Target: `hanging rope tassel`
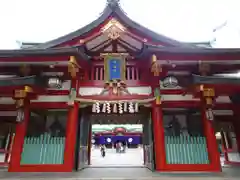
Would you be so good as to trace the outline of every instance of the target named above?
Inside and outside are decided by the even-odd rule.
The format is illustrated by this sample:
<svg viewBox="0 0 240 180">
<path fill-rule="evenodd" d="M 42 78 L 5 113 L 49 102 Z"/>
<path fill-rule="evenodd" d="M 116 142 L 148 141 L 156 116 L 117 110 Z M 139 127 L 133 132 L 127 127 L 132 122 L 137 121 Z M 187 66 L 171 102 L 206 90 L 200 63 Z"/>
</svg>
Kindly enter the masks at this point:
<svg viewBox="0 0 240 180">
<path fill-rule="evenodd" d="M 113 112 L 116 113 L 117 113 L 117 106 L 116 102 L 113 106 Z"/>
<path fill-rule="evenodd" d="M 102 112 L 105 113 L 106 111 L 106 103 L 103 104 Z"/>
<path fill-rule="evenodd" d="M 127 112 L 128 108 L 128 103 L 126 101 L 124 104 L 124 112 Z"/>
<path fill-rule="evenodd" d="M 138 103 L 135 103 L 135 112 L 138 112 L 139 111 L 139 107 Z"/>
<path fill-rule="evenodd" d="M 121 113 L 122 115 L 123 111 L 122 103 L 118 103 L 119 111 L 120 115 Z"/>
</svg>

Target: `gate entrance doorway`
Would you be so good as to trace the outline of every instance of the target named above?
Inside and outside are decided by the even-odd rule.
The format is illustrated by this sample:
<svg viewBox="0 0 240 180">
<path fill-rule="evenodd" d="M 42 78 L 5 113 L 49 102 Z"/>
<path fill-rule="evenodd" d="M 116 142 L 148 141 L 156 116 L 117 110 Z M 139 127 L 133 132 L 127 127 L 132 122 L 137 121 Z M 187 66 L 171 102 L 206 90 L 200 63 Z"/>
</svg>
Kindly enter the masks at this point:
<svg viewBox="0 0 240 180">
<path fill-rule="evenodd" d="M 221 122 L 221 119 L 217 119 L 214 123 L 215 135 L 217 140 L 219 153 L 220 153 L 220 159 L 221 165 L 222 167 L 230 165 L 237 165 L 237 167 L 240 163 L 240 153 L 239 148 L 240 146 L 237 140 L 237 134 L 236 127 L 234 127 L 234 123 L 231 121 L 224 121 L 224 118 Z"/>
<path fill-rule="evenodd" d="M 132 113 L 120 114 L 108 113 L 110 114 L 102 113 L 87 113 L 90 112 L 86 109 L 82 109 L 79 118 L 78 136 L 76 144 L 77 145 L 75 158 L 76 160 L 76 170 L 79 170 L 88 167 L 146 167 L 150 169 L 150 170 L 154 170 L 154 154 L 153 143 L 152 126 L 150 114 L 150 110 L 146 109 L 140 113 Z M 101 157 L 101 147 L 103 147 L 105 151 L 105 157 Z"/>
</svg>

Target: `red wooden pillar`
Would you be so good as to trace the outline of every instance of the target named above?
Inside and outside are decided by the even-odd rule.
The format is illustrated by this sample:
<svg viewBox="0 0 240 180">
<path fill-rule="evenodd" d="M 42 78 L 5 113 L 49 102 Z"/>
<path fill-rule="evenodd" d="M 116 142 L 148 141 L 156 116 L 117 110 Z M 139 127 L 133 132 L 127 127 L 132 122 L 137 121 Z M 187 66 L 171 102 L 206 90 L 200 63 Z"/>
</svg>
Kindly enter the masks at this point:
<svg viewBox="0 0 240 180">
<path fill-rule="evenodd" d="M 204 133 L 206 137 L 207 147 L 209 160 L 210 162 L 210 170 L 213 171 L 217 171 L 217 172 L 221 171 L 220 156 L 218 149 L 218 147 L 217 142 L 213 125 L 213 122 L 208 119 L 206 115 L 207 106 L 205 102 L 204 97 L 202 97 L 202 105 L 201 109 L 202 119 L 204 131 Z"/>
<path fill-rule="evenodd" d="M 240 128 L 239 130 L 240 126 L 240 112 L 239 112 L 236 110 L 234 110 L 234 119 L 232 123 L 233 123 L 233 125 L 236 137 L 237 143 L 238 151 L 240 154 Z"/>
<path fill-rule="evenodd" d="M 73 104 L 74 105 L 69 108 L 67 124 L 66 131 L 66 137 L 64 155 L 64 166 L 65 166 L 67 171 L 72 171 L 74 167 L 75 149 L 77 132 L 78 120 L 79 107 L 79 103 L 78 102 L 74 102 Z M 71 86 L 71 88 L 75 88 L 77 87 L 77 83 L 76 79 L 72 79 Z"/>
<path fill-rule="evenodd" d="M 88 142 L 88 165 L 92 164 L 91 163 L 91 154 L 92 140 L 92 124 L 90 124 L 89 127 Z"/>
<path fill-rule="evenodd" d="M 154 143 L 155 157 L 156 171 L 160 171 L 160 170 L 164 169 L 164 168 L 166 164 L 166 158 L 164 134 L 163 119 L 162 108 L 160 104 L 158 105 L 154 103 L 152 107 L 152 121 L 153 125 Z"/>
<path fill-rule="evenodd" d="M 21 154 L 23 149 L 25 133 L 26 133 L 27 127 L 30 117 L 30 104 L 29 100 L 25 100 L 24 107 L 24 120 L 16 125 L 16 129 L 15 136 L 13 142 L 12 148 L 10 161 L 8 171 L 11 172 L 18 172 L 19 170 L 21 159 Z"/>
</svg>

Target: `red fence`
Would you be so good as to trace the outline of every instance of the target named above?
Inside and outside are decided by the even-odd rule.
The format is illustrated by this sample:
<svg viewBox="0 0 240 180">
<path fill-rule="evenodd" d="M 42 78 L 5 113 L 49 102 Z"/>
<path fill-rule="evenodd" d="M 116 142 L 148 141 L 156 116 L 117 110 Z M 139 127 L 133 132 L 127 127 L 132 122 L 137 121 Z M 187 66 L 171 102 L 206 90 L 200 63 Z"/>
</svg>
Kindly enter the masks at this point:
<svg viewBox="0 0 240 180">
<path fill-rule="evenodd" d="M 82 75 L 81 80 L 81 85 L 84 86 L 92 86 L 103 85 L 105 78 L 105 70 L 103 65 L 94 65 L 90 71 Z M 126 66 L 125 77 L 125 82 L 130 86 L 137 86 L 144 85 L 143 82 L 143 76 L 142 76 L 139 68 L 134 65 L 128 65 Z"/>
<path fill-rule="evenodd" d="M 104 79 L 105 69 L 104 71 L 104 66 L 98 65 L 95 66 L 94 65 L 88 75 L 88 80 L 103 81 Z M 126 67 L 125 80 L 139 81 L 140 79 L 139 69 L 137 67 L 133 66 L 128 66 Z"/>
</svg>

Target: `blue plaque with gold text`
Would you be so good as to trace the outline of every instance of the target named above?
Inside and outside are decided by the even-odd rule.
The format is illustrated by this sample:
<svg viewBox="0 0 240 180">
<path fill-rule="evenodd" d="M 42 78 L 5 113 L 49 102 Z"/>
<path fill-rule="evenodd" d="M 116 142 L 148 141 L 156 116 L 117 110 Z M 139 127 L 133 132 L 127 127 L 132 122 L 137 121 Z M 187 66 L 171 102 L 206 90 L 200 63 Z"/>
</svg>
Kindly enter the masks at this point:
<svg viewBox="0 0 240 180">
<path fill-rule="evenodd" d="M 112 56 L 110 55 L 105 57 L 105 80 L 109 81 L 110 80 L 124 80 L 125 78 L 125 61 L 124 57 L 120 56 Z"/>
</svg>

